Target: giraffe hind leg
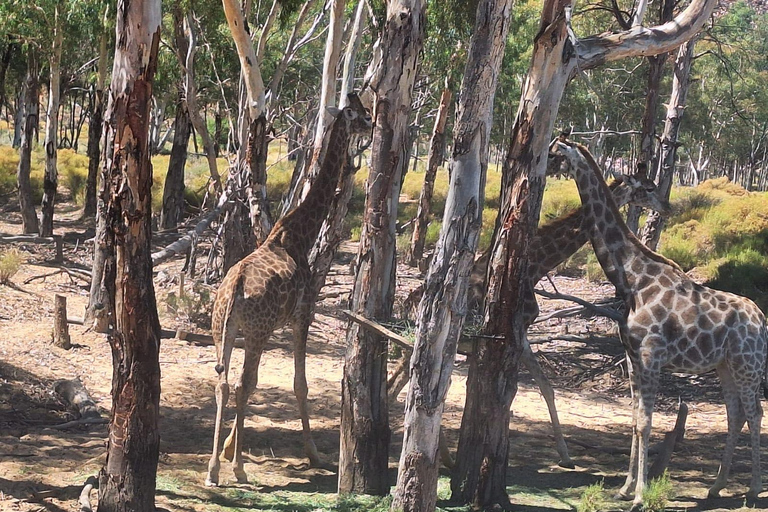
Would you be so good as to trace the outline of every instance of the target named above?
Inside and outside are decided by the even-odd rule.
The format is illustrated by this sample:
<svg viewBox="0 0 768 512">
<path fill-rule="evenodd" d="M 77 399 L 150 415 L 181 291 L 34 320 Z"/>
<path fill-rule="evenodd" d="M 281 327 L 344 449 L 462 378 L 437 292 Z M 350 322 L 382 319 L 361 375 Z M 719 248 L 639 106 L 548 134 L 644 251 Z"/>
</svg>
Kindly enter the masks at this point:
<svg viewBox="0 0 768 512">
<path fill-rule="evenodd" d="M 254 338 L 246 337 L 245 343 L 246 351 L 242 372 L 234 388 L 236 404 L 236 417 L 231 432 L 225 441 L 224 450 L 224 457 L 233 462 L 233 471 L 237 481 L 241 483 L 247 483 L 247 476 L 244 470 L 244 462 L 242 456 L 242 446 L 244 426 L 244 420 L 248 399 L 255 389 L 258 381 L 258 369 L 264 345 L 263 340 L 256 342 Z"/>
<path fill-rule="evenodd" d="M 235 330 L 231 328 L 226 328 L 222 339 L 222 343 L 218 345 L 219 353 L 218 361 L 215 369 L 218 374 L 218 382 L 215 389 L 216 407 L 216 414 L 212 455 L 209 462 L 208 471 L 205 484 L 208 486 L 217 486 L 219 482 L 219 472 L 220 468 L 219 451 L 220 441 L 223 424 L 223 417 L 224 409 L 228 401 L 229 395 L 228 373 L 231 358 L 231 354 L 236 334 Z"/>
<path fill-rule="evenodd" d="M 727 437 L 722 459 L 715 482 L 713 484 L 708 491 L 708 496 L 711 498 L 718 497 L 721 491 L 726 487 L 727 481 L 738 436 L 742 429 L 746 420 L 746 416 L 741 402 L 739 398 L 738 391 L 732 375 L 726 365 L 722 365 L 718 370 L 718 374 L 720 378 L 726 408 L 728 429 Z"/>
</svg>

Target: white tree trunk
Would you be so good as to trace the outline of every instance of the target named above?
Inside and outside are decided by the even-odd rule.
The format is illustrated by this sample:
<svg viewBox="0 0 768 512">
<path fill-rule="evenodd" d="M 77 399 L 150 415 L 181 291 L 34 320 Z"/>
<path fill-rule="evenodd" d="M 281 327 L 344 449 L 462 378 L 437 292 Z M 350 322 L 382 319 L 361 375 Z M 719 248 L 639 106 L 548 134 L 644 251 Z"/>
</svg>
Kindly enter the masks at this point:
<svg viewBox="0 0 768 512">
<path fill-rule="evenodd" d="M 400 459 L 397 485 L 391 509 L 434 511 L 439 461 L 438 454 L 440 425 L 445 397 L 448 390 L 459 337 L 466 312 L 466 290 L 482 223 L 482 214 L 494 96 L 508 32 L 512 0 L 483 0 L 479 4 L 458 104 L 452 159 L 450 163 L 450 182 L 439 240 L 425 283 L 424 294 L 420 303 L 414 348 L 410 369 L 411 377 L 405 408 L 403 448 Z"/>
</svg>

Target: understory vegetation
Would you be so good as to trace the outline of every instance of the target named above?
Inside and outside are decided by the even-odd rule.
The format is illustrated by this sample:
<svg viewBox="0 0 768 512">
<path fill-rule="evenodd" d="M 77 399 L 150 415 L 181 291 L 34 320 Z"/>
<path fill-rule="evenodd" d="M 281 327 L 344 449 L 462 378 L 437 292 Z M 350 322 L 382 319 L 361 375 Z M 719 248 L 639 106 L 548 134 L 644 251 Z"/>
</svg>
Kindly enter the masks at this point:
<svg viewBox="0 0 768 512">
<path fill-rule="evenodd" d="M 768 193 L 750 192 L 723 177 L 706 181 L 695 187 L 677 187 L 673 189 L 671 201 L 674 212 L 662 234 L 659 251 L 709 286 L 749 297 L 763 309 L 768 309 Z M 278 212 L 281 198 L 288 190 L 295 162 L 287 161 L 284 142 L 276 140 L 270 147 L 268 162 L 268 192 L 273 212 Z M 546 223 L 579 206 L 580 202 L 573 180 L 549 178 L 541 210 L 541 222 Z M 69 149 L 59 150 L 60 186 L 67 190 L 75 203 L 82 205 L 88 168 L 88 158 Z M 187 163 L 185 196 L 189 212 L 193 214 L 202 206 L 208 181 L 208 167 L 204 157 L 190 156 Z M 488 172 L 480 251 L 489 246 L 498 212 L 501 170 L 492 164 Z M 423 162 L 419 162 L 415 170 L 408 172 L 403 183 L 398 224 L 403 225 L 415 217 L 424 176 Z M 355 177 L 356 186 L 349 208 L 346 228 L 353 241 L 359 238 L 365 197 L 364 192 L 367 168 L 363 159 L 363 166 Z M 444 166 L 437 174 L 433 199 L 433 219 L 428 228 L 427 245 L 432 245 L 437 241 L 448 188 L 448 175 Z M 601 280 L 605 278 L 590 246 L 585 246 L 558 269 L 583 275 L 592 280 Z M 9 199 L 15 193 L 18 152 L 8 145 L 0 147 L 0 196 Z M 169 159 L 167 153 L 153 156 L 154 179 L 153 207 L 156 212 L 160 211 L 164 181 Z M 35 201 L 41 201 L 44 158 L 42 148 L 33 150 L 31 179 Z M 403 251 L 410 244 L 411 230 L 407 227 L 398 235 L 398 248 Z M 226 176 L 227 159 L 218 158 L 220 172 Z"/>
</svg>

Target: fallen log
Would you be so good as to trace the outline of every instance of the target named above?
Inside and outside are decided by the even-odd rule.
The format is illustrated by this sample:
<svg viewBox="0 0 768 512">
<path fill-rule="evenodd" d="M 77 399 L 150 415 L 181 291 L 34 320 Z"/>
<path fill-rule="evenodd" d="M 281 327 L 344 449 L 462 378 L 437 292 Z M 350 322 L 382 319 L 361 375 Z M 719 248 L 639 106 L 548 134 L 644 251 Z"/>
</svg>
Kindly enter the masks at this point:
<svg viewBox="0 0 768 512">
<path fill-rule="evenodd" d="M 88 477 L 85 483 L 84 487 L 79 496 L 78 502 L 80 507 L 79 510 L 81 512 L 92 512 L 92 509 L 90 501 L 90 493 L 94 487 L 98 488 L 98 481 L 97 477 L 92 475 Z"/>
<path fill-rule="evenodd" d="M 194 229 L 190 230 L 178 240 L 170 244 L 163 249 L 151 255 L 153 267 L 178 255 L 186 253 L 203 232 L 207 229 L 211 222 L 217 218 L 225 209 L 224 207 L 228 204 L 228 195 L 226 191 L 222 195 L 216 207 L 198 221 Z"/>
<path fill-rule="evenodd" d="M 54 391 L 79 413 L 79 418 L 84 419 L 102 418 L 95 403 L 91 398 L 86 389 L 79 378 L 70 380 L 59 380 L 54 383 Z"/>
<path fill-rule="evenodd" d="M 35 235 L 13 235 L 11 236 L 0 236 L 0 244 L 26 243 L 39 244 L 48 244 L 52 243 L 55 244 L 56 253 L 55 260 L 57 262 L 63 261 L 63 243 L 61 235 L 54 235 L 50 237 L 42 237 Z"/>
</svg>

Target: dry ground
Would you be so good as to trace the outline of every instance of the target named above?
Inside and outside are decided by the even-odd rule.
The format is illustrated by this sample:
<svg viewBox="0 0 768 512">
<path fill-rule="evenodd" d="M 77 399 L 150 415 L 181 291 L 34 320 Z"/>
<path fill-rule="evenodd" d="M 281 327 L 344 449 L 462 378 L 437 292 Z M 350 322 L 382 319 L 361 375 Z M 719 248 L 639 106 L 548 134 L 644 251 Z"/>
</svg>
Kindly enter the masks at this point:
<svg viewBox="0 0 768 512">
<path fill-rule="evenodd" d="M 81 316 L 87 299 L 86 282 L 60 274 L 24 284 L 27 279 L 54 271 L 52 247 L 27 245 L 28 261 L 13 281 L 25 291 L 0 285 L 0 510 L 77 510 L 76 498 L 86 477 L 97 473 L 104 461 L 106 426 L 99 425 L 60 430 L 50 428 L 74 417 L 51 390 L 56 379 L 80 377 L 105 415 L 110 409 L 111 356 L 105 337 L 70 325 L 74 346 L 69 352 L 51 346 L 53 295 L 59 293 L 68 297 L 70 316 Z M 288 333 L 278 332 L 262 361 L 258 389 L 252 398 L 246 425 L 246 468 L 252 484 L 234 485 L 227 463 L 222 469 L 222 488 L 210 489 L 203 486 L 212 435 L 214 412 L 215 355 L 213 347 L 199 346 L 175 339 L 163 340 L 160 357 L 162 376 L 162 436 L 158 480 L 158 505 L 169 510 L 203 511 L 236 508 L 243 510 L 314 510 L 313 505 L 290 505 L 295 492 L 331 504 L 337 478 L 334 471 L 307 468 L 303 459 L 300 425 L 292 388 L 293 370 Z M 512 409 L 509 484 L 515 510 L 572 510 L 585 486 L 602 480 L 611 492 L 622 483 L 628 457 L 586 447 L 628 448 L 631 420 L 628 387 L 622 373 L 620 348 L 605 320 L 571 318 L 538 324 L 530 335 L 534 339 L 566 334 L 584 341 L 550 341 L 536 345 L 544 366 L 556 386 L 561 419 L 577 469 L 568 471 L 558 467 L 544 403 L 528 376 L 524 374 Z M 678 396 L 690 405 L 687 435 L 674 456 L 669 469 L 674 485 L 673 510 L 739 510 L 750 472 L 747 435 L 742 436 L 730 485 L 723 499 L 705 501 L 707 487 L 713 482 L 725 436 L 725 413 L 713 375 L 693 378 L 666 377 L 654 420 L 656 440 L 674 424 Z M 345 327 L 339 313 L 346 299 L 346 293 L 325 300 L 311 329 L 307 367 L 314 430 L 319 451 L 330 463 L 338 460 L 340 393 Z M 87 265 L 93 227 L 78 222 L 75 208 L 61 207 L 56 232 L 66 236 L 65 257 L 67 265 Z M 163 265 L 155 283 L 164 328 L 174 328 L 187 318 L 169 311 L 168 293 L 177 293 L 181 260 Z M 448 399 L 444 421 L 451 445 L 455 448 L 463 403 L 467 364 L 460 356 Z M 559 290 L 591 298 L 610 296 L 612 288 L 558 275 L 554 280 Z M 394 482 L 402 434 L 403 393 L 391 407 L 393 436 L 390 464 L 391 478 Z M 353 248 L 346 246 L 324 292 L 349 290 L 348 262 Z M 21 232 L 16 213 L 0 211 L 0 235 Z M 404 268 L 399 274 L 404 287 L 413 286 L 419 276 Z M 565 305 L 542 301 L 545 313 Z M 236 349 L 232 368 L 239 368 L 243 355 Z M 609 507 L 616 511 L 627 505 L 611 501 Z M 768 497 L 754 505 L 768 508 Z M 440 497 L 447 498 L 444 480 Z M 198 317 L 205 323 L 205 310 Z"/>
</svg>

